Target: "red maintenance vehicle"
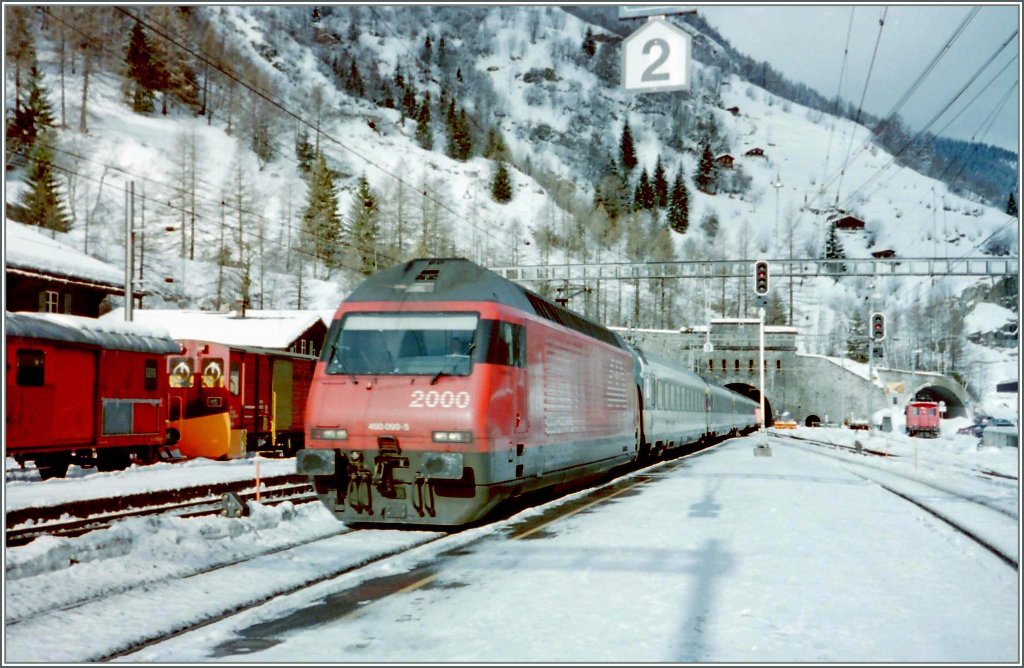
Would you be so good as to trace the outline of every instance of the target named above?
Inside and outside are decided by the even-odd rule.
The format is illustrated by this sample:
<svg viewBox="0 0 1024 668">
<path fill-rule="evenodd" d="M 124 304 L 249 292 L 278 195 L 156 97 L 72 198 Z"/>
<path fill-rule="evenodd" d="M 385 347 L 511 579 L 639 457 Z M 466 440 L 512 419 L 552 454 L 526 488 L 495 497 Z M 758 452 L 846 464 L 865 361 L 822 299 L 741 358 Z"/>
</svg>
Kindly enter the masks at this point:
<svg viewBox="0 0 1024 668">
<path fill-rule="evenodd" d="M 34 461 L 41 478 L 63 477 L 72 463 L 105 471 L 124 469 L 132 463 L 149 463 L 172 457 L 168 449 L 176 442 L 177 433 L 168 429 L 168 387 L 165 369 L 167 355 L 180 353 L 181 346 L 165 332 L 133 323 L 112 323 L 84 317 L 43 313 L 6 313 L 6 406 L 6 454 L 22 464 Z"/>
<path fill-rule="evenodd" d="M 921 436 L 932 438 L 938 438 L 940 431 L 939 423 L 940 419 L 940 408 L 939 403 L 931 401 L 913 401 L 907 404 L 905 412 L 907 434 L 912 437 Z"/>
</svg>

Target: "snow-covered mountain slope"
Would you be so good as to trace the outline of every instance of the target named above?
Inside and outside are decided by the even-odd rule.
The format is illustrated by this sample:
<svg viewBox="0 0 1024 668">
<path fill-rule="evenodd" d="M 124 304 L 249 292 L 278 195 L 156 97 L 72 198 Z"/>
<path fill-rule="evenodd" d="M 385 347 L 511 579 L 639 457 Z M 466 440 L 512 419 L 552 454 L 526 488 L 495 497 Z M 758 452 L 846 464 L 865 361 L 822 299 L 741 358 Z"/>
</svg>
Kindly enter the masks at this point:
<svg viewBox="0 0 1024 668">
<path fill-rule="evenodd" d="M 848 258 L 888 249 L 900 257 L 972 257 L 994 252 L 1018 255 L 1018 221 L 1000 210 L 950 193 L 948 186 L 902 166 L 871 142 L 869 129 L 774 96 L 756 85 L 695 61 L 693 90 L 684 93 L 626 94 L 615 83 L 619 37 L 555 7 L 334 7 L 314 24 L 306 7 L 194 7 L 217 36 L 249 61 L 246 75 L 233 83 L 221 76 L 217 109 L 197 118 L 180 105 L 168 113 L 134 114 L 125 103 L 120 65 L 124 44 L 108 45 L 106 70 L 89 80 L 89 134 L 79 134 L 73 122 L 53 133 L 61 179 L 75 225 L 63 241 L 114 264 L 123 258 L 124 188 L 134 181 L 138 226 L 144 229 L 146 306 L 233 307 L 240 295 L 245 263 L 249 265 L 251 307 L 333 309 L 361 278 L 350 256 L 342 269 L 328 272 L 298 247 L 309 186 L 296 160 L 295 143 L 301 131 L 316 136 L 339 183 L 339 213 L 348 226 L 359 177 L 367 178 L 386 224 L 377 245 L 380 266 L 423 254 L 465 256 L 490 266 L 675 257 L 680 260 L 773 258 L 823 257 L 828 221 L 841 210 L 865 220 L 865 230 L 839 233 Z M 852 311 L 862 310 L 865 297 L 878 293 L 893 325 L 916 308 L 957 301 L 965 290 L 992 282 L 971 278 L 891 278 L 878 282 L 846 278 L 813 280 L 794 287 L 793 319 L 807 352 L 844 352 Z M 659 237 L 646 231 L 664 225 L 665 214 L 622 216 L 614 233 L 597 234 L 592 204 L 599 176 L 619 160 L 620 138 L 628 121 L 640 161 L 629 177 L 634 188 L 641 168 L 652 174 L 659 157 L 670 179 L 681 170 L 690 191 L 688 232 Z M 354 96 L 331 70 L 331 59 L 356 63 L 367 80 L 393 82 L 398 70 L 434 103 L 433 149 L 423 148 L 416 138 L 416 120 L 398 109 L 374 105 L 375 90 Z M 703 323 L 708 316 L 740 314 L 742 286 L 705 283 L 678 285 L 667 319 L 671 326 Z M 626 287 L 571 306 L 614 325 L 630 325 L 633 298 L 641 301 L 641 324 L 654 322 L 654 292 Z M 734 157 L 731 178 L 750 183 L 712 196 L 696 189 L 694 178 L 711 116 L 720 151 Z M 470 118 L 477 146 L 465 162 L 445 155 L 445 133 L 435 105 L 444 90 Z M 513 200 L 502 205 L 490 195 L 496 161 L 484 157 L 482 147 L 489 129 L 499 130 L 509 150 Z M 54 109 L 60 109 L 57 32 L 35 29 L 37 54 Z M 247 114 L 270 113 L 275 156 L 263 165 L 242 128 Z M 66 118 L 78 118 L 82 76 L 64 70 Z M 893 361 L 921 346 L 922 334 L 888 343 Z M 23 188 L 24 172 L 7 172 L 6 199 L 11 204 Z M 195 151 L 195 203 L 186 191 L 190 149 Z M 599 44 L 594 56 L 585 56 L 581 46 L 589 29 Z M 13 68 L 6 69 L 6 107 L 13 108 Z M 230 257 L 221 272 L 215 261 L 223 245 Z M 438 44 L 444 38 L 448 62 L 439 65 Z M 631 242 L 630 226 L 649 235 Z M 228 101 L 237 105 L 229 132 Z M 428 34 L 434 45 L 430 56 L 423 52 Z M 789 286 L 780 279 L 774 284 L 781 295 Z M 250 85 L 258 74 L 268 85 Z M 745 155 L 759 147 L 764 156 Z"/>
</svg>

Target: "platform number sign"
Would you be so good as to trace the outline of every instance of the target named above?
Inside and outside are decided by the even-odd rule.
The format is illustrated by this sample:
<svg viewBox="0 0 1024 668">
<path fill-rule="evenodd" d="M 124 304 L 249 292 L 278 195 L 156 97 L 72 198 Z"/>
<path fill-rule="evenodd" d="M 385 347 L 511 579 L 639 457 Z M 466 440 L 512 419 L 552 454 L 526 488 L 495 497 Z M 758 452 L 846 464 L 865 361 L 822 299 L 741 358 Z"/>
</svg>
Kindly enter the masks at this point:
<svg viewBox="0 0 1024 668">
<path fill-rule="evenodd" d="M 689 87 L 691 64 L 691 36 L 684 31 L 660 18 L 652 18 L 623 41 L 622 81 L 626 92 L 650 92 L 684 90 Z"/>
</svg>

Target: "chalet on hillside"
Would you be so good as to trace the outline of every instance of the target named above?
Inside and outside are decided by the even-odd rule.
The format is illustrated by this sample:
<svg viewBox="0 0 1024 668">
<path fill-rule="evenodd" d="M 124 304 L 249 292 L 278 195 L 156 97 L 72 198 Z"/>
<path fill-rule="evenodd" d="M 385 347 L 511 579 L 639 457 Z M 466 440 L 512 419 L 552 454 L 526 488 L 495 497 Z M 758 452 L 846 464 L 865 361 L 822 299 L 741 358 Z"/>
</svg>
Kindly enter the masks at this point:
<svg viewBox="0 0 1024 668">
<path fill-rule="evenodd" d="M 720 166 L 727 169 L 732 169 L 733 167 L 734 159 L 732 155 L 726 153 L 720 155 L 715 158 L 715 162 Z"/>
<path fill-rule="evenodd" d="M 744 155 L 748 157 L 764 157 L 764 152 L 762 148 L 757 147 L 749 149 Z"/>
<path fill-rule="evenodd" d="M 738 116 L 740 112 L 740 110 L 738 106 L 733 106 L 726 109 L 729 112 L 734 116 Z"/>
<path fill-rule="evenodd" d="M 865 225 L 864 221 L 852 215 L 847 215 L 831 221 L 835 228 L 841 230 L 863 230 Z"/>
<path fill-rule="evenodd" d="M 896 252 L 892 249 L 881 249 L 883 250 L 874 251 L 871 253 L 873 257 L 878 258 L 891 258 L 896 256 Z"/>
<path fill-rule="evenodd" d="M 124 296 L 124 270 L 83 253 L 53 238 L 41 228 L 6 220 L 5 225 L 6 247 L 6 273 L 5 310 L 58 313 L 97 318 L 109 307 L 108 296 Z"/>
<path fill-rule="evenodd" d="M 133 317 L 135 321 L 159 326 L 167 330 L 174 339 L 208 341 L 233 346 L 267 348 L 314 356 L 319 355 L 322 350 L 330 316 L 313 310 L 271 310 L 245 309 L 244 315 L 234 312 L 227 313 L 193 310 L 148 309 L 134 311 Z M 123 318 L 119 310 L 109 314 L 105 318 Z"/>
</svg>

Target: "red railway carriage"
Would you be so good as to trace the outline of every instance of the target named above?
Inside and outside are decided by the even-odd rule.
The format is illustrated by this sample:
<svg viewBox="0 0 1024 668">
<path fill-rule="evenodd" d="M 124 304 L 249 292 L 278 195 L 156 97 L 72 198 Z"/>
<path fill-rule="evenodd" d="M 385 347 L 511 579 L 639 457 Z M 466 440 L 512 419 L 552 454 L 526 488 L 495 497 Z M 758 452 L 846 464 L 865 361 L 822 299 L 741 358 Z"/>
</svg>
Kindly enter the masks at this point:
<svg viewBox="0 0 1024 668">
<path fill-rule="evenodd" d="M 907 404 L 905 413 L 907 434 L 913 437 L 920 435 L 937 439 L 940 431 L 940 408 L 938 402 L 924 401 L 913 401 Z"/>
<path fill-rule="evenodd" d="M 600 474 L 638 457 L 639 411 L 633 355 L 618 335 L 464 259 L 414 260 L 368 278 L 340 307 L 329 331 L 309 396 L 306 413 L 306 449 L 299 452 L 296 470 L 310 477 L 321 499 L 339 519 L 456 526 L 479 518 L 505 498 L 537 488 Z"/>
<path fill-rule="evenodd" d="M 165 355 L 180 352 L 180 345 L 163 332 L 129 323 L 116 324 L 83 317 L 51 314 L 6 312 L 6 453 L 20 462 L 34 461 L 42 478 L 63 476 L 71 462 L 107 470 L 124 469 L 131 461 L 148 462 L 158 459 L 160 449 L 169 443 L 167 425 L 167 378 L 163 372 Z"/>
<path fill-rule="evenodd" d="M 210 437 L 204 429 L 194 433 L 194 437 L 183 434 L 180 448 L 185 456 L 224 459 L 243 457 L 253 451 L 277 451 L 289 456 L 302 446 L 304 439 L 304 410 L 316 362 L 315 357 L 278 350 L 230 345 L 204 341 L 182 340 L 185 354 L 179 359 L 170 359 L 168 365 L 182 368 L 179 381 L 171 374 L 172 391 L 180 391 L 179 403 L 187 417 L 227 415 L 231 437 L 226 441 Z"/>
</svg>

